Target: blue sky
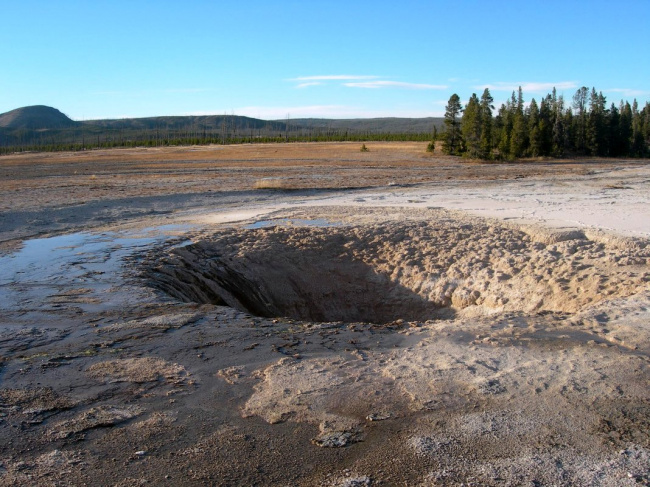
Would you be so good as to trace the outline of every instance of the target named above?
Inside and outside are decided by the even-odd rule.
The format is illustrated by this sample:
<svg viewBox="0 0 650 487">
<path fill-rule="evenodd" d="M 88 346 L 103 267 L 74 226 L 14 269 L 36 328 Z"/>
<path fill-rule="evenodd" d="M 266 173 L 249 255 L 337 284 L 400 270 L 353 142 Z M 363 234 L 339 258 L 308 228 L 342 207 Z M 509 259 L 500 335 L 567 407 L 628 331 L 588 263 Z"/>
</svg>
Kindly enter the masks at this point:
<svg viewBox="0 0 650 487">
<path fill-rule="evenodd" d="M 464 102 L 488 86 L 498 105 L 508 97 L 521 84 L 526 101 L 546 95 L 555 85 L 568 101 L 580 86 L 597 87 L 610 103 L 637 98 L 642 106 L 650 97 L 650 0 L 586 1 L 500 1 L 336 0 L 268 1 L 66 0 L 0 0 L 0 113 L 23 106 L 41 104 L 56 107 L 75 120 L 170 115 L 234 113 L 267 119 L 311 117 L 342 118 L 391 116 L 414 117 L 442 115 L 449 96 L 456 92 Z"/>
</svg>

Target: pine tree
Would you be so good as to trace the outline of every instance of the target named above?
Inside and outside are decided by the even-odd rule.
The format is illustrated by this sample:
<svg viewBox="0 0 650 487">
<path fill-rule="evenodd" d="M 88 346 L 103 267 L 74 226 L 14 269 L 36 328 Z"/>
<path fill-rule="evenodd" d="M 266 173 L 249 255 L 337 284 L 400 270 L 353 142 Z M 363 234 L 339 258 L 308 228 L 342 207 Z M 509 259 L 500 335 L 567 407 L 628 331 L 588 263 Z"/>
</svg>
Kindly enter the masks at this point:
<svg viewBox="0 0 650 487">
<path fill-rule="evenodd" d="M 612 103 L 608 115 L 608 137 L 609 157 L 619 157 L 621 154 L 621 150 L 622 146 L 620 138 L 620 114 L 614 103 Z"/>
<path fill-rule="evenodd" d="M 619 130 L 620 150 L 622 156 L 629 156 L 631 152 L 632 136 L 632 109 L 629 103 L 621 101 L 619 106 L 620 116 Z"/>
<path fill-rule="evenodd" d="M 632 134 L 630 152 L 633 157 L 644 157 L 645 146 L 643 134 L 643 123 L 641 114 L 638 109 L 638 103 L 635 98 L 632 105 Z"/>
<path fill-rule="evenodd" d="M 586 152 L 586 130 L 587 108 L 587 99 L 589 91 L 588 88 L 584 86 L 577 90 L 573 97 L 573 108 L 577 111 L 574 119 L 575 149 L 579 152 L 583 154 Z"/>
<path fill-rule="evenodd" d="M 506 104 L 502 104 L 496 118 L 496 131 L 498 135 L 497 139 L 498 141 L 497 147 L 499 154 L 499 158 L 504 159 L 509 159 L 510 155 L 510 141 L 512 130 L 512 112 L 510 108 L 510 101 Z"/>
<path fill-rule="evenodd" d="M 517 158 L 524 156 L 527 149 L 528 141 L 528 131 L 526 119 L 524 113 L 524 106 L 522 89 L 519 87 L 513 119 L 512 133 L 510 141 L 510 157 Z"/>
<path fill-rule="evenodd" d="M 586 136 L 586 146 L 588 151 L 591 155 L 606 156 L 608 151 L 607 142 L 606 117 L 605 98 L 602 93 L 598 94 L 594 88 L 592 88 L 589 104 L 589 114 L 587 119 Z"/>
<path fill-rule="evenodd" d="M 540 108 L 539 122 L 538 124 L 540 135 L 540 156 L 548 156 L 552 154 L 553 140 L 553 106 L 558 102 L 550 95 L 546 95 L 548 96 L 541 101 Z"/>
<path fill-rule="evenodd" d="M 473 93 L 464 110 L 461 121 L 461 130 L 466 150 L 465 155 L 471 158 L 476 158 L 480 157 L 480 151 L 481 129 L 482 124 L 479 101 L 477 95 Z"/>
<path fill-rule="evenodd" d="M 528 111 L 528 120 L 530 129 L 529 136 L 530 143 L 529 148 L 529 152 L 532 157 L 537 157 L 541 155 L 542 147 L 542 138 L 540 128 L 540 115 L 538 106 L 535 99 L 533 98 L 530 103 Z"/>
<path fill-rule="evenodd" d="M 484 159 L 490 159 L 491 155 L 493 142 L 492 141 L 492 127 L 493 123 L 492 110 L 494 109 L 493 100 L 488 88 L 485 88 L 480 101 L 481 130 L 480 141 L 480 157 Z"/>
<path fill-rule="evenodd" d="M 564 127 L 566 132 L 565 137 L 565 147 L 568 152 L 575 152 L 575 142 L 576 138 L 575 131 L 575 125 L 573 113 L 571 109 L 567 109 L 565 113 L 564 118 Z"/>
<path fill-rule="evenodd" d="M 459 96 L 457 94 L 453 94 L 450 98 L 446 107 L 445 120 L 444 120 L 446 131 L 444 135 L 443 150 L 444 153 L 454 155 L 460 154 L 462 150 L 462 140 L 460 128 L 460 114 L 462 111 L 462 107 Z"/>
<path fill-rule="evenodd" d="M 564 106 L 564 101 L 561 96 L 554 104 L 554 111 L 553 115 L 554 119 L 552 131 L 552 145 L 551 154 L 557 157 L 562 157 L 565 153 L 567 142 L 567 137 L 565 121 Z"/>
</svg>

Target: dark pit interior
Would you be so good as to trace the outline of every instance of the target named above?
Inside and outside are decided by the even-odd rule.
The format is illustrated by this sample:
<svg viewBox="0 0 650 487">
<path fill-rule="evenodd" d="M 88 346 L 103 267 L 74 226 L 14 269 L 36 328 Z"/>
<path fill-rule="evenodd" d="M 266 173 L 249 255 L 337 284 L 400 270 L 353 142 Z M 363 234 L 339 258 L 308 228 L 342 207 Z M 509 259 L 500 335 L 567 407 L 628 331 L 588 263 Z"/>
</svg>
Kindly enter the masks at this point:
<svg viewBox="0 0 650 487">
<path fill-rule="evenodd" d="M 363 262 L 345 257 L 342 252 L 329 252 L 325 249 L 300 249 L 290 245 L 275 248 L 273 252 L 252 251 L 236 257 L 225 255 L 207 242 L 201 242 L 178 250 L 159 267 L 148 273 L 154 286 L 181 301 L 229 306 L 262 317 L 287 317 L 300 320 L 330 322 L 336 321 L 386 323 L 398 320 L 427 320 L 439 310 L 437 306 Z"/>
</svg>

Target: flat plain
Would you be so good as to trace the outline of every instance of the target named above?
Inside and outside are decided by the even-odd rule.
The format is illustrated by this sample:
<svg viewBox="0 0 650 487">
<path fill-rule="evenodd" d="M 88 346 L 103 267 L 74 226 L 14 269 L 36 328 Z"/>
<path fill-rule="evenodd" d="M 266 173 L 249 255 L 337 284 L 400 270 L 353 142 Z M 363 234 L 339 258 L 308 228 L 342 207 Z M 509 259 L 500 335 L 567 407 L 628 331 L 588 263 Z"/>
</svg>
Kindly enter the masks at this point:
<svg viewBox="0 0 650 487">
<path fill-rule="evenodd" d="M 0 485 L 581 485 L 648 485 L 650 481 L 650 166 L 647 160 L 532 160 L 515 163 L 479 163 L 425 152 L 426 143 L 367 143 L 368 153 L 357 142 L 130 149 L 2 156 L 0 167 Z"/>
</svg>

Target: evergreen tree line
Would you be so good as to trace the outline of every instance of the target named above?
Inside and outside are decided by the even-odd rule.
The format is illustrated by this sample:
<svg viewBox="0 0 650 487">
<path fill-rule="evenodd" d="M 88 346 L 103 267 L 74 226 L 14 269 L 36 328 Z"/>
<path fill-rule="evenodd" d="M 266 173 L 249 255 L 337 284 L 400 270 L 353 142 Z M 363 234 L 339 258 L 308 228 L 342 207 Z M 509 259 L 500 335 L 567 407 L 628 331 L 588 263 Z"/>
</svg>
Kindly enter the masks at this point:
<svg viewBox="0 0 650 487">
<path fill-rule="evenodd" d="M 636 100 L 631 104 L 622 100 L 617 107 L 613 102 L 608 108 L 605 96 L 594 88 L 581 87 L 577 90 L 568 106 L 562 95 L 558 96 L 555 88 L 538 102 L 533 98 L 526 107 L 520 86 L 494 115 L 493 99 L 487 87 L 480 98 L 473 93 L 464 109 L 457 94 L 452 95 L 447 104 L 444 123 L 444 131 L 440 136 L 443 141 L 443 153 L 487 160 L 495 159 L 508 160 L 525 157 L 548 157 L 587 156 L 610 157 L 650 157 L 650 103 L 646 103 L 640 111 Z"/>
<path fill-rule="evenodd" d="M 363 132 L 330 129 L 298 130 L 272 133 L 223 133 L 207 131 L 185 132 L 155 129 L 151 130 L 131 131 L 127 133 L 120 131 L 103 131 L 99 133 L 82 134 L 78 131 L 73 137 L 70 131 L 54 134 L 28 133 L 17 141 L 3 144 L 0 139 L 0 155 L 19 152 L 38 151 L 46 152 L 59 151 L 80 151 L 93 149 L 123 147 L 152 147 L 221 144 L 225 145 L 232 144 L 297 142 L 337 142 L 350 141 L 354 142 L 379 141 L 431 141 L 432 132 L 416 133 Z"/>
</svg>

